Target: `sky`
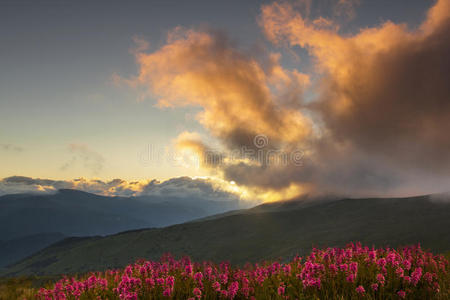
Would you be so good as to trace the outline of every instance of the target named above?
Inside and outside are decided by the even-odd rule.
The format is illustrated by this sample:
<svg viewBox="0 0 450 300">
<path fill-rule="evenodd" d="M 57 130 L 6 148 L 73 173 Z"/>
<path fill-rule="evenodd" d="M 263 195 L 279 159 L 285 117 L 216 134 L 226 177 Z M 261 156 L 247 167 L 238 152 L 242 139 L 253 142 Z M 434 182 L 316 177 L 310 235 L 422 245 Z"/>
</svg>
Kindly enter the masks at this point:
<svg viewBox="0 0 450 300">
<path fill-rule="evenodd" d="M 214 186 L 263 201 L 290 198 L 306 193 L 324 193 L 356 195 L 406 195 L 450 190 L 450 141 L 446 134 L 450 113 L 448 76 L 449 52 L 449 0 L 396 1 L 340 0 L 296 1 L 246 1 L 1 1 L 0 9 L 0 179 L 15 176 L 64 182 L 66 186 L 102 193 L 102 188 L 89 189 L 94 178 L 106 184 L 103 193 L 116 193 L 109 183 L 119 178 L 120 191 L 139 191 L 143 185 L 129 185 L 133 182 L 165 181 L 182 176 L 215 181 Z M 7 191 L 30 188 L 51 189 L 61 185 L 46 183 L 48 187 L 17 178 L 0 181 L 0 189 Z M 85 178 L 83 187 L 73 182 L 77 178 Z M 266 161 L 271 152 L 276 162 Z"/>
</svg>

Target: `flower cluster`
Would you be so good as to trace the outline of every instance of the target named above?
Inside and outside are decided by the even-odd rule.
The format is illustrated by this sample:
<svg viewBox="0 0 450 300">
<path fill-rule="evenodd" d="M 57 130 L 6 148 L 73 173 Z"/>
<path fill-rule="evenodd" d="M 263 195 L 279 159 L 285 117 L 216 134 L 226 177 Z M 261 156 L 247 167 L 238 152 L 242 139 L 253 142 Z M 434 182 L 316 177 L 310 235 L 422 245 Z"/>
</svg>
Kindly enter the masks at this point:
<svg viewBox="0 0 450 300">
<path fill-rule="evenodd" d="M 73 278 L 64 277 L 48 289 L 42 288 L 36 293 L 36 298 L 45 300 L 74 299 L 214 299 L 397 299 L 449 299 L 449 285 L 448 262 L 444 257 L 422 250 L 420 246 L 412 246 L 399 249 L 379 249 L 364 247 L 357 243 L 341 248 L 313 249 L 310 255 L 303 258 L 298 256 L 286 263 L 277 261 L 258 264 L 248 264 L 242 268 L 235 268 L 226 263 L 216 264 L 208 262 L 195 263 L 186 257 L 177 260 L 167 254 L 158 261 L 140 261 L 121 270 L 111 270 L 89 274 L 83 277 Z"/>
</svg>

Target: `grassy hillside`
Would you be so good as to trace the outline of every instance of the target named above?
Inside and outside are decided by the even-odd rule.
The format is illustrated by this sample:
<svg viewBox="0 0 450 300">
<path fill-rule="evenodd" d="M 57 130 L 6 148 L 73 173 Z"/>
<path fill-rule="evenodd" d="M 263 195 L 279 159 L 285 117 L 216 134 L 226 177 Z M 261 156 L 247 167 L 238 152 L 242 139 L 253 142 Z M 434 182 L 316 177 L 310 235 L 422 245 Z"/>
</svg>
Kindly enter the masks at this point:
<svg viewBox="0 0 450 300">
<path fill-rule="evenodd" d="M 337 201 L 321 202 L 314 205 L 299 205 L 288 203 L 276 209 L 268 207 L 259 208 L 260 212 L 253 210 L 197 222 L 192 222 L 159 229 L 152 229 L 126 232 L 105 237 L 79 238 L 66 239 L 43 250 L 8 269 L 7 274 L 9 275 L 75 273 L 123 266 L 140 258 L 157 259 L 164 253 L 170 252 L 177 256 L 186 254 L 197 260 L 229 261 L 236 264 L 280 257 L 287 258 L 297 253 L 302 254 L 306 253 L 314 246 L 341 246 L 350 241 L 360 241 L 365 245 L 392 246 L 419 243 L 436 252 L 445 252 L 450 250 L 450 202 L 431 202 L 427 196 L 399 199 L 346 199 Z"/>
</svg>

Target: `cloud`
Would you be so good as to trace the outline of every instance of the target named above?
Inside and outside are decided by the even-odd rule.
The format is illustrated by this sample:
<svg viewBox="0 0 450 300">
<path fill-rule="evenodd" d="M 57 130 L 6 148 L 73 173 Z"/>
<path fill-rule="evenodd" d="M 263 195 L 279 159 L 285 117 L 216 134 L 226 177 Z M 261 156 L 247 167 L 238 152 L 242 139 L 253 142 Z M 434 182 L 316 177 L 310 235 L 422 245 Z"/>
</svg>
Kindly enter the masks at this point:
<svg viewBox="0 0 450 300">
<path fill-rule="evenodd" d="M 343 19 L 348 21 L 354 19 L 356 15 L 356 7 L 360 4 L 360 0 L 338 0 L 334 7 L 334 11 L 333 12 L 336 17 Z"/>
<path fill-rule="evenodd" d="M 19 176 L 10 176 L 12 177 L 7 177 L 0 180 L 0 195 L 7 194 L 21 193 L 40 192 L 52 192 L 58 189 L 68 188 L 72 187 L 71 183 L 66 181 L 57 181 L 45 179 L 34 179 L 29 177 Z"/>
<path fill-rule="evenodd" d="M 224 154 L 217 150 L 212 149 L 203 142 L 201 137 L 198 133 L 185 131 L 180 134 L 174 141 L 175 145 L 175 150 L 177 151 L 177 155 L 180 156 L 182 161 L 191 160 L 191 163 L 199 167 L 213 169 L 217 167 L 224 163 L 225 158 Z"/>
<path fill-rule="evenodd" d="M 316 62 L 317 71 L 324 76 L 319 88 L 320 98 L 316 104 L 316 108 L 321 117 L 330 136 L 328 138 L 340 143 L 350 143 L 353 151 L 360 151 L 375 157 L 381 157 L 386 164 L 420 171 L 439 172 L 445 175 L 450 174 L 450 141 L 446 132 L 450 129 L 450 87 L 448 83 L 450 76 L 450 5 L 448 0 L 440 0 L 429 11 L 426 19 L 420 28 L 412 32 L 403 24 L 395 24 L 388 21 L 379 27 L 363 29 L 357 34 L 350 36 L 342 35 L 335 31 L 317 27 L 312 20 L 305 19 L 287 4 L 275 4 L 264 6 L 262 10 L 262 24 L 266 36 L 275 43 L 286 41 L 292 46 L 298 46 L 306 48 Z"/>
<path fill-rule="evenodd" d="M 78 162 L 80 162 L 85 168 L 89 170 L 94 174 L 98 174 L 103 168 L 105 160 L 102 155 L 90 149 L 87 145 L 81 144 L 70 144 L 68 147 L 68 151 L 72 154 L 72 158 L 61 166 L 61 170 L 65 171 L 70 168 Z"/>
<path fill-rule="evenodd" d="M 225 35 L 217 32 L 202 32 L 177 28 L 169 34 L 166 45 L 152 53 L 141 52 L 136 54 L 139 71 L 138 75 L 130 80 L 130 84 L 146 87 L 149 95 L 159 96 L 158 105 L 162 107 L 199 106 L 204 110 L 196 117 L 213 135 L 233 145 L 241 143 L 241 139 L 263 132 L 276 140 L 279 135 L 282 140 L 296 141 L 308 135 L 310 129 L 306 118 L 297 110 L 288 108 L 281 104 L 294 86 L 297 92 L 310 82 L 308 76 L 295 70 L 286 70 L 279 65 L 280 54 L 271 54 L 262 62 L 242 51 L 237 50 Z M 291 100 L 301 102 L 300 98 Z"/>
<path fill-rule="evenodd" d="M 282 67 L 280 54 L 266 51 L 253 52 L 243 50 L 221 33 L 178 28 L 169 33 L 166 44 L 160 48 L 152 51 L 146 48 L 134 52 L 139 70 L 136 77 L 121 80 L 143 92 L 141 98 L 156 96 L 160 107 L 196 106 L 202 109 L 196 118 L 223 147 L 216 153 L 220 163 L 204 163 L 200 165 L 228 181 L 233 181 L 255 194 L 268 195 L 273 199 L 292 197 L 302 193 L 335 193 L 355 195 L 386 195 L 428 192 L 448 188 L 450 173 L 450 140 L 447 133 L 450 129 L 450 92 L 448 82 L 450 66 L 450 0 L 439 0 L 429 11 L 425 20 L 419 28 L 411 32 L 405 24 L 396 24 L 389 21 L 374 28 L 363 28 L 354 34 L 343 34 L 337 21 L 342 17 L 351 19 L 358 1 L 337 1 L 330 17 L 311 17 L 311 1 L 301 1 L 295 5 L 285 2 L 277 2 L 262 6 L 259 23 L 267 39 L 276 45 L 303 48 L 309 53 L 313 66 L 312 74 Z M 203 162 L 212 149 L 200 136 L 184 133 L 177 139 L 176 146 L 196 153 Z M 268 163 L 266 158 L 275 152 L 276 159 L 289 157 L 287 163 Z M 317 96 L 311 101 L 303 101 L 307 89 Z M 264 137 L 264 147 L 255 142 L 255 137 Z M 302 153 L 300 166 L 292 157 Z"/>
<path fill-rule="evenodd" d="M 150 196 L 167 197 L 190 198 L 202 199 L 216 201 L 238 200 L 240 196 L 228 183 L 217 179 L 203 178 L 195 178 L 185 177 L 173 178 L 163 181 L 154 180 L 128 181 L 121 179 L 115 179 L 108 181 L 81 178 L 70 180 L 57 180 L 33 178 L 21 176 L 11 176 L 0 180 L 0 195 L 19 193 L 53 193 L 60 189 L 75 189 L 91 193 L 108 196 Z"/>
<path fill-rule="evenodd" d="M 211 179 L 193 179 L 189 177 L 180 177 L 178 178 L 174 178 L 164 181 L 153 180 L 144 186 L 140 195 L 164 196 L 171 197 L 193 197 L 199 199 L 210 199 L 216 201 L 221 201 L 233 199 L 238 199 L 238 196 L 229 192 L 222 188 L 219 188 L 216 182 Z"/>
<path fill-rule="evenodd" d="M 16 145 L 10 144 L 0 144 L 0 150 L 6 151 L 21 152 L 24 150 L 22 147 Z"/>
<path fill-rule="evenodd" d="M 140 90 L 146 90 L 142 97 L 156 95 L 159 99 L 157 104 L 161 107 L 173 107 L 194 106 L 202 108 L 196 119 L 208 130 L 210 134 L 221 142 L 222 150 L 239 151 L 245 148 L 258 150 L 254 143 L 254 137 L 262 133 L 270 143 L 267 149 L 274 148 L 288 149 L 306 142 L 312 130 L 311 122 L 298 108 L 303 105 L 302 92 L 310 83 L 310 77 L 298 71 L 283 68 L 280 63 L 281 56 L 277 53 L 272 53 L 262 50 L 256 55 L 240 49 L 222 33 L 211 31 L 199 31 L 177 28 L 169 33 L 166 45 L 153 52 L 143 51 L 135 54 L 140 72 L 134 78 L 124 79 L 128 84 Z M 178 150 L 182 149 L 192 151 L 198 155 L 202 166 L 216 173 L 226 172 L 226 168 L 233 165 L 224 160 L 223 152 L 213 153 L 208 145 L 201 138 L 183 135 L 178 138 L 176 145 Z M 227 180 L 234 180 L 225 176 Z"/>
</svg>

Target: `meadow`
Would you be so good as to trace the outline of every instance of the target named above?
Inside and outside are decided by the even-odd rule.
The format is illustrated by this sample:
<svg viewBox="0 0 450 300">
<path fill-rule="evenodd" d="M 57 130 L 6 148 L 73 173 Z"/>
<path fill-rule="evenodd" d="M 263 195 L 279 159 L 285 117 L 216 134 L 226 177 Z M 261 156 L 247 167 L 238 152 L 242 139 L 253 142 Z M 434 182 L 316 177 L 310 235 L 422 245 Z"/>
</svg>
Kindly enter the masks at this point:
<svg viewBox="0 0 450 300">
<path fill-rule="evenodd" d="M 356 242 L 340 248 L 313 249 L 310 254 L 304 257 L 297 256 L 288 262 L 278 261 L 264 262 L 235 267 L 228 263 L 194 262 L 188 257 L 176 259 L 170 255 L 165 255 L 158 261 L 149 261 L 141 260 L 122 269 L 104 271 L 74 276 L 63 276 L 57 281 L 39 288 L 18 281 L 10 287 L 16 286 L 16 291 L 1 290 L 4 297 L 9 293 L 22 299 L 131 299 L 304 299 L 450 299 L 450 286 L 449 262 L 447 258 L 422 249 L 419 245 L 395 249 L 366 247 Z M 17 287 L 23 288 L 17 292 Z"/>
</svg>

